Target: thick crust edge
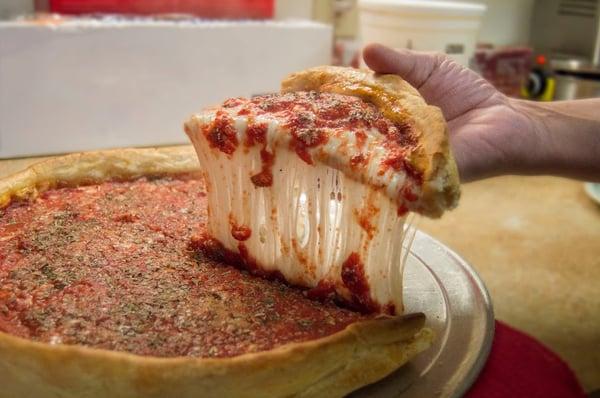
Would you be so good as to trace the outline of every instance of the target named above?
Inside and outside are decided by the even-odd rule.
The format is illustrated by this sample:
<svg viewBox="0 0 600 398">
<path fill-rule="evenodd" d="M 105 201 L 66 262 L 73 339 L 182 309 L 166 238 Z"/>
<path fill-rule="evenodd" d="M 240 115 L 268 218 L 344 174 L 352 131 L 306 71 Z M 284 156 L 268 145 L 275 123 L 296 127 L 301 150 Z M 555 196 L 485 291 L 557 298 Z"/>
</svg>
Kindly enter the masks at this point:
<svg viewBox="0 0 600 398">
<path fill-rule="evenodd" d="M 31 341 L 0 332 L 0 397 L 29 396 L 92 397 L 108 396 L 115 397 L 222 397 L 226 396 L 247 397 L 257 396 L 266 397 L 299 396 L 303 397 L 342 396 L 362 386 L 379 380 L 428 347 L 433 339 L 433 331 L 423 327 L 425 318 L 424 314 L 410 314 L 392 318 L 388 317 L 349 325 L 346 329 L 327 337 L 307 342 L 288 344 L 269 351 L 247 354 L 231 358 L 215 359 L 181 357 L 173 358 L 144 357 L 127 353 L 95 349 L 81 346 L 53 345 Z M 68 155 L 37 164 L 24 171 L 0 180 L 0 206 L 6 206 L 11 200 L 33 197 L 42 191 L 58 184 L 72 185 L 118 178 L 134 178 L 139 176 L 190 173 L 198 170 L 196 156 L 191 146 L 169 148 L 111 150 Z"/>
<path fill-rule="evenodd" d="M 356 96 L 377 106 L 387 118 L 395 122 L 410 122 L 417 131 L 419 145 L 412 155 L 411 160 L 418 170 L 424 171 L 423 195 L 421 199 L 422 207 L 417 211 L 430 217 L 439 217 L 445 210 L 455 207 L 460 195 L 458 171 L 449 146 L 447 126 L 441 110 L 437 107 L 428 105 L 417 90 L 399 76 L 390 74 L 379 75 L 367 70 L 329 66 L 320 66 L 292 74 L 282 81 L 282 92 L 305 91 L 311 90 Z"/>
</svg>

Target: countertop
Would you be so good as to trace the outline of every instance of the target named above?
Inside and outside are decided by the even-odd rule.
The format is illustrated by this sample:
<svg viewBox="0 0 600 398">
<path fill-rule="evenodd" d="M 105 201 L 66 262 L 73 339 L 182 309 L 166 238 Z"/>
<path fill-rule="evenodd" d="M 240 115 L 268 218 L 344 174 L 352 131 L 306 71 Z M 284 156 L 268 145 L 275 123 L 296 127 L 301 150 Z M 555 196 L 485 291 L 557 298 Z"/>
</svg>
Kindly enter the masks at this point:
<svg viewBox="0 0 600 398">
<path fill-rule="evenodd" d="M 464 185 L 460 206 L 439 220 L 420 219 L 418 226 L 455 250 L 474 266 L 485 282 L 491 294 L 497 318 L 536 337 L 556 352 L 569 363 L 587 391 L 600 389 L 600 207 L 585 195 L 582 182 L 552 177 L 527 177 L 507 176 L 480 181 Z M 0 177 L 10 174 L 44 158 L 0 160 Z"/>
<path fill-rule="evenodd" d="M 439 220 L 421 220 L 418 226 L 455 250 L 474 266 L 486 284 L 492 297 L 496 318 L 524 331 L 540 340 L 560 355 L 573 369 L 587 391 L 600 389 L 600 207 L 587 196 L 581 182 L 553 177 L 528 177 L 506 176 L 464 184 L 460 206 Z"/>
</svg>

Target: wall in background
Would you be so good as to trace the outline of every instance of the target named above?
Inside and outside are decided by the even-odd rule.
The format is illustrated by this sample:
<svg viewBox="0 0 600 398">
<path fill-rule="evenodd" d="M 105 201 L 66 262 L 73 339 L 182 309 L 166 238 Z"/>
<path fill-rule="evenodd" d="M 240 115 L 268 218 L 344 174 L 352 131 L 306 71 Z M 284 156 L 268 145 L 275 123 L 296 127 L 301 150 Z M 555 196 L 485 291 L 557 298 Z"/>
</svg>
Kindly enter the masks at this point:
<svg viewBox="0 0 600 398">
<path fill-rule="evenodd" d="M 480 34 L 480 41 L 498 45 L 527 45 L 530 41 L 530 24 L 534 0 L 461 0 L 470 2 L 487 4 L 488 9 L 484 17 Z M 275 0 L 276 16 L 285 17 L 289 16 L 309 18 L 315 14 L 322 14 L 326 11 L 332 12 L 334 0 Z M 33 12 L 34 7 L 34 0 L 0 0 L 0 19 L 7 19 L 21 14 Z M 348 17 L 341 20 L 338 30 L 342 36 L 352 36 L 356 28 L 356 10 L 348 12 Z M 346 0 L 347 3 L 353 3 L 355 0 Z"/>
<path fill-rule="evenodd" d="M 479 37 L 479 41 L 500 46 L 511 45 L 530 45 L 530 30 L 533 5 L 535 0 L 463 0 L 468 2 L 484 4 L 488 7 L 484 16 Z"/>
<path fill-rule="evenodd" d="M 33 12 L 34 8 L 34 0 L 0 0 L 0 19 L 9 19 L 20 15 L 27 14 Z"/>
<path fill-rule="evenodd" d="M 274 5 L 275 10 L 274 15 L 275 19 L 299 18 L 312 19 L 314 7 L 313 0 L 275 0 Z"/>
<path fill-rule="evenodd" d="M 484 4 L 488 7 L 483 20 L 479 38 L 481 42 L 491 43 L 498 46 L 515 45 L 528 45 L 530 41 L 530 31 L 532 11 L 535 0 L 458 0 L 460 1 Z M 336 22 L 336 32 L 339 37 L 352 37 L 357 34 L 358 22 L 356 4 L 357 0 L 312 0 L 313 18 L 325 22 L 333 22 L 334 10 L 341 7 L 346 10 Z M 304 0 L 276 0 L 276 9 L 284 12 L 275 13 L 284 16 L 306 16 L 307 11 L 310 7 L 310 1 Z M 447 2 L 456 0 L 443 0 Z M 425 2 L 430 0 L 420 0 Z"/>
</svg>

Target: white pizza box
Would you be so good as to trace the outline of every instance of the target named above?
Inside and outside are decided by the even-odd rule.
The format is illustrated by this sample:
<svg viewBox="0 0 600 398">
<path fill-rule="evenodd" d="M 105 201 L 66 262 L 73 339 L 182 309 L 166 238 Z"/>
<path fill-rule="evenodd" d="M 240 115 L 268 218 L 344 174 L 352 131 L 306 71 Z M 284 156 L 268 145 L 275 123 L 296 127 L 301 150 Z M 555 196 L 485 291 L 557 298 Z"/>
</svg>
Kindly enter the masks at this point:
<svg viewBox="0 0 600 398">
<path fill-rule="evenodd" d="M 332 31 L 330 26 L 308 21 L 161 21 L 145 19 L 133 20 L 80 20 L 65 20 L 59 24 L 39 24 L 23 21 L 0 22 L 0 158 L 116 147 L 165 145 L 188 142 L 180 126 L 189 115 L 205 106 L 216 104 L 231 96 L 248 96 L 277 91 L 282 77 L 294 71 L 331 62 Z"/>
</svg>

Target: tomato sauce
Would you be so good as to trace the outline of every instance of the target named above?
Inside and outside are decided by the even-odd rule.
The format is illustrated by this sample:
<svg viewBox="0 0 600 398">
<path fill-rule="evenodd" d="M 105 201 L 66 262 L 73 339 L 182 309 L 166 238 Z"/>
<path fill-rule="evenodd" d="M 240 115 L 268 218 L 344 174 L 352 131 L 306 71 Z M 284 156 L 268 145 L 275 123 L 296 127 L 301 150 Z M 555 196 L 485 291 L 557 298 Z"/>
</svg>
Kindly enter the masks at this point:
<svg viewBox="0 0 600 398">
<path fill-rule="evenodd" d="M 225 111 L 218 111 L 215 119 L 213 123 L 205 129 L 204 133 L 206 136 L 208 141 L 212 147 L 216 148 L 225 153 L 231 155 L 236 149 L 238 145 L 237 135 L 233 124 L 233 120 Z"/>
<path fill-rule="evenodd" d="M 274 163 L 275 159 L 275 155 L 263 147 L 260 152 L 261 159 L 262 163 L 262 167 L 260 172 L 252 176 L 251 175 L 251 180 L 254 185 L 258 187 L 268 187 L 272 185 L 273 181 L 272 167 Z"/>
<path fill-rule="evenodd" d="M 186 356 L 203 357 L 227 357 L 270 349 L 287 343 L 304 341 L 326 336 L 341 330 L 351 323 L 372 317 L 337 306 L 330 300 L 319 302 L 308 298 L 305 290 L 290 287 L 280 281 L 281 275 L 262 275 L 250 257 L 243 258 L 243 241 L 253 232 L 241 225 L 232 224 L 232 233 L 239 241 L 241 255 L 220 250 L 216 241 L 212 250 L 198 250 L 212 243 L 202 238 L 206 219 L 206 193 L 202 183 L 192 178 L 144 178 L 130 182 L 109 182 L 93 185 L 48 190 L 32 202 L 15 202 L 0 211 L 0 330 L 20 337 L 53 344 L 72 344 L 160 357 Z M 353 263 L 345 266 L 347 284 L 362 303 L 360 275 L 353 276 Z M 246 270 L 223 264 L 236 263 L 245 265 Z M 270 280 L 252 275 L 268 276 Z"/>
<path fill-rule="evenodd" d="M 353 251 L 342 265 L 342 270 L 341 275 L 343 283 L 347 287 L 351 294 L 351 303 L 356 308 L 366 313 L 380 311 L 380 306 L 371 297 L 369 284 L 364 271 L 364 266 L 358 253 L 354 252 Z"/>
<path fill-rule="evenodd" d="M 420 183 L 423 176 L 409 163 L 408 156 L 417 144 L 417 135 L 409 122 L 395 123 L 386 118 L 377 107 L 357 97 L 332 93 L 322 93 L 314 91 L 302 92 L 258 96 L 251 99 L 235 98 L 226 100 L 221 106 L 225 109 L 235 108 L 236 114 L 248 117 L 245 145 L 250 146 L 259 144 L 266 148 L 267 124 L 254 122 L 258 116 L 266 115 L 279 121 L 281 126 L 290 132 L 290 147 L 306 164 L 314 164 L 310 150 L 326 144 L 331 134 L 350 131 L 354 132 L 357 148 L 364 148 L 368 137 L 366 131 L 375 128 L 384 138 L 384 145 L 389 153 L 382 167 L 382 175 L 390 167 L 396 170 L 403 169 Z M 261 172 L 253 177 L 254 185 L 263 187 L 272 185 L 271 161 L 263 159 L 263 167 Z M 232 153 L 238 143 L 224 138 L 230 136 L 224 133 L 215 135 L 213 146 L 227 153 Z M 218 127 L 217 131 L 228 131 L 233 128 L 233 119 L 228 119 L 229 127 L 225 129 L 221 110 L 213 124 Z M 368 161 L 365 156 L 352 159 L 351 167 L 364 167 Z M 216 128 L 211 126 L 210 132 Z"/>
</svg>

